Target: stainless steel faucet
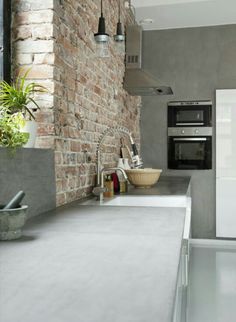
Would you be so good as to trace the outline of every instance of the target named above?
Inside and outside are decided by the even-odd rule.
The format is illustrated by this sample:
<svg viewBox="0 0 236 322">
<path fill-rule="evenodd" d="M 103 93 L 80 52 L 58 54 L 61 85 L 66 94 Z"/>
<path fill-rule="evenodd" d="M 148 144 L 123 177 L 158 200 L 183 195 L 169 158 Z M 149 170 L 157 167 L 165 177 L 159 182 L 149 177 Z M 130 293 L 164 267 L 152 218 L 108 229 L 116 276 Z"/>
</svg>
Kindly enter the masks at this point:
<svg viewBox="0 0 236 322">
<path fill-rule="evenodd" d="M 108 173 L 116 171 L 120 171 L 122 174 L 125 180 L 127 180 L 128 179 L 126 174 L 124 170 L 125 169 L 123 169 L 119 167 L 113 167 L 109 168 L 105 168 L 101 169 L 100 173 L 101 181 L 100 186 L 96 186 L 93 190 L 93 193 L 98 196 L 100 201 L 103 201 L 103 194 L 106 190 L 106 188 L 104 186 L 104 173 L 108 172 Z"/>
<path fill-rule="evenodd" d="M 120 168 L 103 168 L 101 164 L 101 146 L 103 142 L 107 135 L 112 134 L 119 133 L 124 134 L 129 137 L 132 149 L 132 167 L 135 168 L 141 168 L 143 164 L 141 158 L 139 157 L 137 149 L 131 134 L 129 130 L 127 128 L 123 127 L 109 127 L 109 128 L 105 130 L 101 136 L 97 145 L 96 155 L 97 163 L 97 175 L 96 186 L 93 190 L 94 195 L 99 195 L 99 199 L 102 200 L 103 198 L 103 192 L 105 192 L 103 174 L 108 171 L 114 171 L 116 170 L 121 171 L 125 178 L 126 180 L 127 178 L 126 174 L 124 170 Z"/>
</svg>

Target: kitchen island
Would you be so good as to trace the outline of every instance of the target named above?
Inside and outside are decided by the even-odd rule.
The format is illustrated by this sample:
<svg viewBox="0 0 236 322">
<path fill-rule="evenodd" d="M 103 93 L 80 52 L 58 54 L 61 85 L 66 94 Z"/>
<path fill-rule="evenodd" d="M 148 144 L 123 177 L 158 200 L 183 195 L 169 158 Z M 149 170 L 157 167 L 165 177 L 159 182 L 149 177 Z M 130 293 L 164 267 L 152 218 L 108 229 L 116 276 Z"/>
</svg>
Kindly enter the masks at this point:
<svg viewBox="0 0 236 322">
<path fill-rule="evenodd" d="M 51 212 L 30 220 L 25 227 L 23 239 L 14 241 L 2 242 L 0 246 L 1 258 L 0 274 L 1 282 L 0 305 L 0 320 L 6 322 L 42 322 L 156 322 L 171 322 L 173 317 L 178 271 L 184 227 L 186 208 L 177 207 L 152 208 L 144 207 L 106 207 L 84 206 L 75 202 Z"/>
</svg>

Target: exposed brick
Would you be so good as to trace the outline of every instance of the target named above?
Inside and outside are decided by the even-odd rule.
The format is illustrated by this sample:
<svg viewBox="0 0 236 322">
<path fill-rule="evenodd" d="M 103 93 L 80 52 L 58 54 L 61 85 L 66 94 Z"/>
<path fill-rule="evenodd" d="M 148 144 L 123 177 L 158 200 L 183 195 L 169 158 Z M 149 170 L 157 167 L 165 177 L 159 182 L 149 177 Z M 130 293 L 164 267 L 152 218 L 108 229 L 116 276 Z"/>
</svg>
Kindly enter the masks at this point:
<svg viewBox="0 0 236 322">
<path fill-rule="evenodd" d="M 28 65 L 32 64 L 33 60 L 33 54 L 29 53 L 25 54 L 22 54 L 18 52 L 16 56 L 16 60 L 17 60 L 19 64 L 24 65 Z"/>
<path fill-rule="evenodd" d="M 16 0 L 14 3 L 14 7 L 15 11 L 19 12 L 26 11 L 36 10 L 49 9 L 53 9 L 54 0 L 45 0 L 41 1 L 29 0 Z"/>
<path fill-rule="evenodd" d="M 45 87 L 47 91 L 48 94 L 53 94 L 54 92 L 55 87 L 55 83 L 53 79 L 39 79 L 41 80 L 37 80 L 37 83 Z M 54 100 L 55 100 L 55 97 L 51 98 Z M 41 95 L 44 96 L 44 94 Z"/>
<path fill-rule="evenodd" d="M 53 77 L 53 67 L 47 64 L 43 64 L 41 65 L 33 65 L 29 72 L 27 76 L 28 79 L 52 79 Z M 22 74 L 29 68 L 21 68 L 21 72 Z"/>
<path fill-rule="evenodd" d="M 71 151 L 76 152 L 80 152 L 81 150 L 81 143 L 76 141 L 71 141 L 70 143 L 70 147 Z"/>
<path fill-rule="evenodd" d="M 64 193 L 58 193 L 56 197 L 56 200 L 57 206 L 60 206 L 66 203 L 66 194 Z"/>
<path fill-rule="evenodd" d="M 37 134 L 39 136 L 45 136 L 54 135 L 55 130 L 54 129 L 54 124 L 40 123 L 38 127 Z"/>
<path fill-rule="evenodd" d="M 51 0 L 38 1 L 32 0 L 14 0 L 13 40 L 14 70 L 25 69 L 32 65 L 32 68 L 28 76 L 28 81 L 37 81 L 48 88 L 48 93 L 34 95 L 41 109 L 36 113 L 36 118 L 39 124 L 37 142 L 37 147 L 53 148 L 55 152 L 55 168 L 58 206 L 86 196 L 90 194 L 95 183 L 96 171 L 96 146 L 101 135 L 107 127 L 120 125 L 128 127 L 139 145 L 140 98 L 131 96 L 123 89 L 124 65 L 124 52 L 119 52 L 112 40 L 109 46 L 110 59 L 103 59 L 96 57 L 96 45 L 93 36 L 97 29 L 99 3 L 93 0 L 81 1 L 74 0 L 60 2 Z M 119 135 L 110 135 L 104 142 L 102 149 L 102 161 L 105 166 L 112 166 L 116 164 L 119 153 Z M 108 0 L 109 6 L 109 11 L 106 15 L 107 28 L 110 34 L 115 33 L 118 6 L 116 0 Z M 131 23 L 133 18 L 124 7 L 124 1 L 121 1 L 121 17 L 124 24 Z"/>
<path fill-rule="evenodd" d="M 55 164 L 57 165 L 61 165 L 62 164 L 63 156 L 62 158 L 62 153 L 60 152 L 55 152 Z"/>
<path fill-rule="evenodd" d="M 19 26 L 15 31 L 13 37 L 14 40 L 23 40 L 29 38 L 33 37 L 32 36 L 32 27 L 28 25 L 22 25 L 24 26 Z"/>
<path fill-rule="evenodd" d="M 46 64 L 50 65 L 54 64 L 55 54 L 53 53 L 42 53 L 38 54 L 34 54 L 33 57 L 33 63 L 36 64 Z"/>
<path fill-rule="evenodd" d="M 31 54 L 36 53 L 52 53 L 53 51 L 54 40 L 39 40 L 27 39 L 23 41 L 22 40 L 15 42 L 15 50 L 21 53 L 27 53 Z"/>
<path fill-rule="evenodd" d="M 43 136 L 45 137 L 40 137 L 38 136 L 36 140 L 36 147 L 39 148 L 49 148 L 54 149 L 55 143 L 55 138 L 53 136 L 49 137 Z"/>
<path fill-rule="evenodd" d="M 32 38 L 35 39 L 51 39 L 53 36 L 53 25 L 48 23 L 43 23 L 45 24 L 33 25 L 32 30 Z"/>
<path fill-rule="evenodd" d="M 45 123 L 54 124 L 54 114 L 52 110 L 39 110 L 36 114 L 36 118 L 37 122 L 41 123 Z"/>
<path fill-rule="evenodd" d="M 15 24 L 18 25 L 32 24 L 45 23 L 52 23 L 53 19 L 53 10 L 47 9 L 49 10 L 42 10 L 23 12 L 18 12 L 15 16 Z"/>
</svg>

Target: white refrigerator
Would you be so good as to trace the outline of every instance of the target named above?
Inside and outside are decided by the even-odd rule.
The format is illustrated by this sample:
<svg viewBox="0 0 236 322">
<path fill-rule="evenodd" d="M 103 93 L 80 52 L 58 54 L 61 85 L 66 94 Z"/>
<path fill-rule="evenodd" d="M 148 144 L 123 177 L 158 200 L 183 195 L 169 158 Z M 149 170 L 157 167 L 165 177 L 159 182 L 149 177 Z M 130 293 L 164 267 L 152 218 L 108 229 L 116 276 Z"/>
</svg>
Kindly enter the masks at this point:
<svg viewBox="0 0 236 322">
<path fill-rule="evenodd" d="M 216 237 L 236 238 L 236 89 L 227 89 L 225 90 L 216 90 Z"/>
</svg>

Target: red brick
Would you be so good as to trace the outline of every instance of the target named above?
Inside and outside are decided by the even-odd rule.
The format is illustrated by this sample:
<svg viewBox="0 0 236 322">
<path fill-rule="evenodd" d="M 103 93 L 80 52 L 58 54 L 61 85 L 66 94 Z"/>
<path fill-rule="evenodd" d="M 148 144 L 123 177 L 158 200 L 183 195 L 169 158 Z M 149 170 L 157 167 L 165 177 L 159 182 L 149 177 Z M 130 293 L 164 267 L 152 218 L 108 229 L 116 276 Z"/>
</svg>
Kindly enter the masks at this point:
<svg viewBox="0 0 236 322">
<path fill-rule="evenodd" d="M 56 197 L 56 200 L 57 206 L 60 206 L 66 203 L 66 194 L 64 193 L 58 193 Z"/>
<path fill-rule="evenodd" d="M 139 145 L 140 98 L 129 96 L 123 88 L 124 64 L 124 54 L 119 53 L 113 42 L 109 45 L 110 59 L 102 59 L 95 57 L 96 45 L 93 35 L 97 28 L 98 10 L 97 3 L 92 0 L 84 1 L 83 5 L 79 4 L 77 0 L 63 1 L 63 9 L 56 0 L 52 8 L 52 0 L 39 1 L 29 0 L 19 0 L 16 4 L 17 11 L 13 24 L 13 36 L 14 71 L 19 66 L 26 68 L 33 65 L 32 69 L 29 75 L 29 81 L 37 81 L 48 86 L 49 92 L 35 97 L 42 109 L 35 114 L 39 125 L 37 141 L 37 147 L 47 147 L 55 149 L 55 167 L 57 191 L 57 205 L 61 205 L 86 196 L 90 194 L 95 181 L 96 146 L 101 135 L 107 127 L 120 125 L 128 127 Z M 119 135 L 111 135 L 104 142 L 102 156 L 103 164 L 108 166 L 115 165 L 119 152 Z M 115 33 L 115 26 L 114 22 L 118 8 L 116 1 L 112 0 L 109 4 L 109 13 L 106 19 L 107 27 L 111 33 Z M 132 18 L 125 9 L 122 0 L 122 19 L 126 24 L 132 22 Z M 91 159 L 91 163 L 86 159 L 85 149 Z"/>
<path fill-rule="evenodd" d="M 76 152 L 80 152 L 81 150 L 81 143 L 80 142 L 72 141 L 70 143 L 70 147 L 71 151 Z"/>
</svg>

